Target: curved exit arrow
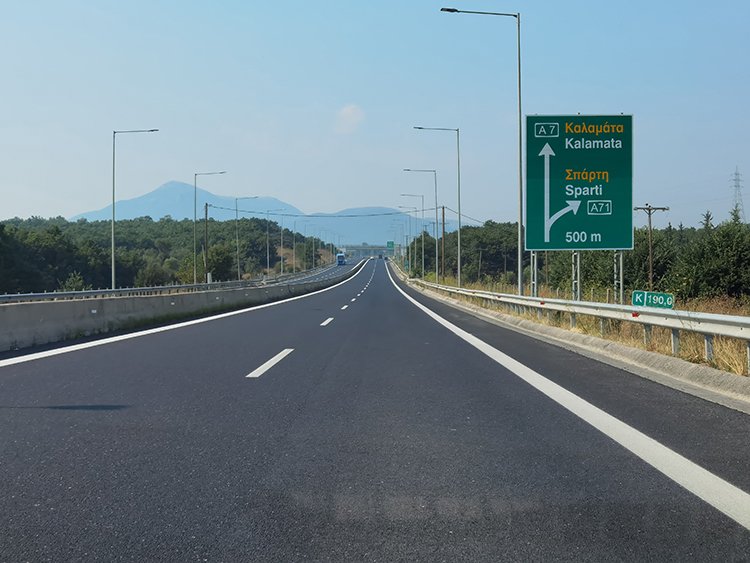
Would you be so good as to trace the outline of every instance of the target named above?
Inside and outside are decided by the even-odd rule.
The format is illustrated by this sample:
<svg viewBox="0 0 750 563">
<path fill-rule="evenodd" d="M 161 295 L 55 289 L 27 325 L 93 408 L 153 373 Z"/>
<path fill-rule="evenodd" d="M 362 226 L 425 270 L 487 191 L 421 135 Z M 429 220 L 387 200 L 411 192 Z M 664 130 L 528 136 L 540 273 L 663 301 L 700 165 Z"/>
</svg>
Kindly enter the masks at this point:
<svg viewBox="0 0 750 563">
<path fill-rule="evenodd" d="M 549 242 L 549 233 L 552 225 L 561 217 L 567 213 L 571 211 L 576 215 L 582 201 L 576 200 L 566 200 L 567 206 L 556 213 L 551 217 L 545 220 L 545 242 Z"/>
</svg>

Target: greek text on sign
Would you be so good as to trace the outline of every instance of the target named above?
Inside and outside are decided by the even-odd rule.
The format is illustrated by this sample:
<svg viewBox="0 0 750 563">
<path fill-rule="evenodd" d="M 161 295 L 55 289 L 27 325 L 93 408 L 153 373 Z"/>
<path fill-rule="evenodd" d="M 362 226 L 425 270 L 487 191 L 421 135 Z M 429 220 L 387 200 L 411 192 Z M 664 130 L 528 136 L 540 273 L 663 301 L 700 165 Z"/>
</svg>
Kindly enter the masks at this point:
<svg viewBox="0 0 750 563">
<path fill-rule="evenodd" d="M 631 249 L 633 245 L 632 202 L 632 116 L 571 116 L 527 116 L 526 225 L 526 249 L 533 250 Z"/>
</svg>

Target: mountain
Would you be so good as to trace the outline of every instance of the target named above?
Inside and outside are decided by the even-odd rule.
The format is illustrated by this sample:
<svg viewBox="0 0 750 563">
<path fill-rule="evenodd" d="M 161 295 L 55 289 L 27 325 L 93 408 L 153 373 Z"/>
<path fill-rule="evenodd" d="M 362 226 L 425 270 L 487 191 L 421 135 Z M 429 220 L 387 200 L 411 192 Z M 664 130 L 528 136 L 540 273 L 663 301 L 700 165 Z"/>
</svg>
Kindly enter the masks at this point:
<svg viewBox="0 0 750 563">
<path fill-rule="evenodd" d="M 314 235 L 342 246 L 366 243 L 372 245 L 384 245 L 387 240 L 397 240 L 408 231 L 408 216 L 397 209 L 386 207 L 370 207 L 352 208 L 332 213 L 305 214 L 295 207 L 274 197 L 259 197 L 251 199 L 241 199 L 236 202 L 240 217 L 266 218 L 266 210 L 270 211 L 268 217 L 286 227 L 308 235 Z M 175 220 L 192 219 L 194 208 L 194 186 L 183 182 L 171 181 L 142 196 L 116 202 L 116 216 L 118 220 L 149 216 L 156 221 L 168 215 Z M 215 220 L 235 220 L 235 198 L 216 195 L 197 187 L 197 216 L 199 220 L 204 217 L 204 204 L 209 203 L 209 216 Z M 91 221 L 110 220 L 112 211 L 110 205 L 102 209 L 83 213 L 70 218 L 71 222 L 81 219 Z M 456 230 L 456 225 L 448 220 L 446 230 Z M 412 218 L 412 231 L 418 232 L 417 222 Z M 425 222 L 429 222 L 429 213 L 426 213 Z M 427 231 L 432 232 L 431 226 L 426 224 Z"/>
<path fill-rule="evenodd" d="M 235 219 L 235 197 L 218 196 L 200 188 L 194 189 L 194 186 L 183 182 L 170 181 L 150 192 L 136 198 L 116 202 L 116 219 L 131 219 L 147 216 L 157 220 L 168 215 L 177 220 L 194 218 L 194 191 L 197 193 L 197 216 L 200 220 L 204 215 L 204 204 L 209 203 L 209 216 L 218 220 Z M 239 210 L 256 211 L 251 214 L 242 214 L 239 216 L 265 216 L 265 210 L 282 210 L 278 213 L 303 214 L 300 210 L 273 197 L 259 197 L 255 199 L 242 199 L 237 202 Z M 111 204 L 102 209 L 83 213 L 72 217 L 71 221 L 82 219 L 93 221 L 111 219 Z"/>
</svg>

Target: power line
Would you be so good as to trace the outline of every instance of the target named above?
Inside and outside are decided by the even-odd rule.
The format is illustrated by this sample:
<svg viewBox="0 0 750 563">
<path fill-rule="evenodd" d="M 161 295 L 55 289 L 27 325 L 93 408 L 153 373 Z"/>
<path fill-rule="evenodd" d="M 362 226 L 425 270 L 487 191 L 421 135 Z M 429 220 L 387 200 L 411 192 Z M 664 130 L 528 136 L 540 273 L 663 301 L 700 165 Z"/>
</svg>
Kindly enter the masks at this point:
<svg viewBox="0 0 750 563">
<path fill-rule="evenodd" d="M 290 213 L 272 213 L 270 214 L 276 217 L 290 217 L 312 219 L 325 219 L 348 218 L 371 217 L 385 216 L 408 215 L 408 212 L 395 211 L 395 212 L 372 213 L 362 214 L 319 215 L 296 214 Z M 265 214 L 265 211 L 249 210 L 245 210 L 239 209 L 238 212 L 248 214 Z M 235 212 L 235 209 L 212 205 L 213 208 L 231 211 Z M 425 211 L 436 209 L 434 208 L 425 208 Z"/>
<path fill-rule="evenodd" d="M 461 215 L 462 217 L 468 219 L 477 223 L 481 225 L 485 223 L 487 221 L 482 221 L 471 217 L 467 215 L 465 213 Z M 458 214 L 458 212 L 446 206 L 445 209 L 446 209 L 454 213 Z"/>
</svg>

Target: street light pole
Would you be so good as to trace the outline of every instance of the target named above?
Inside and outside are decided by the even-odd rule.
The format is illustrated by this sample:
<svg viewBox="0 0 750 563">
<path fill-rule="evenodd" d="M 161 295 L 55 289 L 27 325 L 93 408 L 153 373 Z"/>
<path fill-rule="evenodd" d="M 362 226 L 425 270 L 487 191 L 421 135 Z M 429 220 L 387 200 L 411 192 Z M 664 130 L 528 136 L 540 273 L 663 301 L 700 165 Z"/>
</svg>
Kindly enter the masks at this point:
<svg viewBox="0 0 750 563">
<path fill-rule="evenodd" d="M 282 209 L 272 209 L 270 210 L 266 210 L 266 236 L 267 258 L 267 263 L 266 274 L 267 276 L 270 269 L 270 246 L 269 227 L 270 223 L 269 216 L 270 212 L 280 211 Z"/>
<path fill-rule="evenodd" d="M 237 271 L 237 277 L 238 281 L 241 281 L 240 254 L 239 256 L 239 239 L 238 216 L 238 201 L 246 199 L 255 199 L 259 196 L 247 196 L 243 197 L 235 197 L 235 210 L 236 214 L 235 218 L 236 242 L 236 249 Z"/>
<path fill-rule="evenodd" d="M 523 295 L 523 181 L 522 158 L 522 111 L 521 78 L 521 17 L 520 13 L 506 13 L 460 10 L 453 8 L 442 8 L 441 12 L 508 17 L 516 18 L 517 28 L 517 70 L 518 102 L 518 176 L 519 180 L 518 223 L 518 294 Z"/>
<path fill-rule="evenodd" d="M 292 231 L 293 237 L 293 274 L 296 273 L 296 220 L 294 220 L 293 223 L 293 227 Z"/>
<path fill-rule="evenodd" d="M 422 251 L 422 265 L 421 276 L 424 280 L 425 273 L 424 236 L 424 195 L 418 194 L 409 194 L 405 193 L 400 196 L 407 197 L 416 197 L 421 198 L 421 229 Z"/>
<path fill-rule="evenodd" d="M 267 263 L 266 274 L 267 276 L 270 269 L 270 253 L 269 230 L 269 212 L 267 209 L 266 214 L 267 223 L 266 228 L 266 236 L 267 258 Z"/>
<path fill-rule="evenodd" d="M 418 210 L 418 208 L 414 206 L 397 206 L 401 209 L 406 209 L 410 210 L 407 214 L 408 218 L 408 225 L 409 234 L 406 240 L 411 239 L 412 241 L 416 241 L 416 237 L 413 236 L 411 210 L 412 210 L 416 213 Z M 415 248 L 413 253 L 411 247 L 411 242 L 408 243 L 409 257 L 409 269 L 413 268 L 413 263 L 415 259 L 414 255 L 416 250 Z"/>
<path fill-rule="evenodd" d="M 116 202 L 115 191 L 116 147 L 116 135 L 126 133 L 149 133 L 158 132 L 158 129 L 141 129 L 137 130 L 113 130 L 112 145 L 112 208 L 111 231 L 111 289 L 116 290 L 115 256 L 115 200 Z"/>
<path fill-rule="evenodd" d="M 283 222 L 283 214 L 280 221 L 280 272 L 282 276 L 284 273 L 284 260 L 283 249 L 284 251 L 283 242 L 283 229 L 284 231 Z"/>
<path fill-rule="evenodd" d="M 456 133 L 457 161 L 457 187 L 458 209 L 458 223 L 457 246 L 457 286 L 461 288 L 461 227 L 462 223 L 461 204 L 461 184 L 460 161 L 460 128 L 427 127 L 415 126 L 414 129 L 420 130 L 443 131 L 452 131 Z"/>
<path fill-rule="evenodd" d="M 226 174 L 226 171 L 215 171 L 213 172 L 202 172 L 194 173 L 194 207 L 193 242 L 194 251 L 193 254 L 193 262 L 194 284 L 197 284 L 197 176 L 218 175 Z"/>
<path fill-rule="evenodd" d="M 303 231 L 304 246 L 302 253 L 302 264 L 301 271 L 305 270 L 306 253 L 307 243 L 307 228 L 310 221 L 306 219 L 299 222 L 304 226 Z"/>
<path fill-rule="evenodd" d="M 410 172 L 429 172 L 433 174 L 434 178 L 435 209 L 434 237 L 435 239 L 435 283 L 439 283 L 438 274 L 438 263 L 439 259 L 438 250 L 438 201 L 437 178 L 436 170 L 432 169 L 411 169 L 407 168 L 403 171 Z"/>
</svg>

